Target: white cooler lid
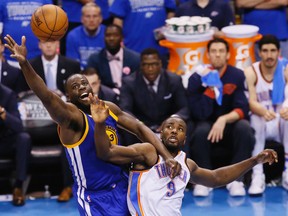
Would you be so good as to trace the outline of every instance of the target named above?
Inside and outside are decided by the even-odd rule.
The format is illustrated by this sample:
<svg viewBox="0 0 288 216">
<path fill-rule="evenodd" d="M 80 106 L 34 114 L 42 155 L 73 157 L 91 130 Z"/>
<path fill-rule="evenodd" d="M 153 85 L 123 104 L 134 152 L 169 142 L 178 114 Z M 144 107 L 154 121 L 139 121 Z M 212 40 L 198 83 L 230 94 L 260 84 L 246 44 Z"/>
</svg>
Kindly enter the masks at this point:
<svg viewBox="0 0 288 216">
<path fill-rule="evenodd" d="M 252 37 L 258 34 L 259 28 L 259 27 L 252 25 L 248 25 L 242 24 L 240 25 L 235 25 L 227 26 L 221 29 L 221 30 L 225 35 L 226 37 L 233 38 L 247 38 Z"/>
</svg>

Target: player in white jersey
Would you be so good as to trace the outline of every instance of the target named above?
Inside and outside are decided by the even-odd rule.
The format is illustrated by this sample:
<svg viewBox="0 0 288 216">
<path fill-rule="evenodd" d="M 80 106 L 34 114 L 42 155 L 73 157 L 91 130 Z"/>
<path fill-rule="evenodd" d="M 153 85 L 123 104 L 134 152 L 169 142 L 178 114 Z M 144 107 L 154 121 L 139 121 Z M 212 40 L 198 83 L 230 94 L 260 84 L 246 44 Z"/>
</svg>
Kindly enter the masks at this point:
<svg viewBox="0 0 288 216">
<path fill-rule="evenodd" d="M 287 80 L 287 75 L 288 71 L 286 66 L 285 59 L 279 59 L 280 51 L 280 44 L 277 38 L 272 35 L 265 35 L 259 42 L 259 54 L 261 58 L 261 61 L 255 62 L 252 66 L 245 69 L 245 73 L 249 94 L 249 105 L 252 112 L 250 122 L 251 120 L 251 126 L 254 128 L 256 141 L 252 155 L 255 156 L 264 149 L 266 140 L 273 140 L 284 144 L 285 154 L 285 167 L 288 168 L 288 121 L 288 101 L 284 91 L 288 91 Z M 253 168 L 252 181 L 248 191 L 249 195 L 262 195 L 265 189 L 265 176 L 263 170 L 263 165 L 259 164 Z M 282 184 L 287 191 L 288 189 L 288 170 L 283 172 Z"/>
<path fill-rule="evenodd" d="M 95 131 L 94 135 L 98 157 L 115 164 L 123 164 L 132 163 L 130 174 L 128 191 L 127 196 L 129 210 L 132 215 L 143 216 L 154 216 L 158 215 L 173 216 L 181 215 L 181 206 L 185 188 L 188 182 L 204 185 L 210 187 L 216 187 L 225 185 L 237 179 L 254 166 L 259 163 L 269 162 L 270 165 L 277 160 L 277 154 L 274 150 L 267 149 L 263 151 L 258 155 L 241 162 L 214 170 L 205 169 L 198 167 L 196 163 L 190 159 L 186 159 L 186 154 L 180 150 L 184 145 L 186 137 L 186 123 L 178 116 L 171 116 L 163 122 L 160 135 L 163 143 L 176 161 L 181 164 L 182 168 L 180 175 L 174 178 L 170 178 L 170 171 L 166 166 L 161 156 L 158 155 L 154 147 L 149 143 L 135 144 L 127 147 L 123 146 L 112 145 L 109 140 L 108 135 L 105 137 L 105 121 L 109 114 L 109 107 L 96 96 L 94 98 L 90 93 L 89 97 L 91 101 L 91 112 L 95 125 Z"/>
</svg>

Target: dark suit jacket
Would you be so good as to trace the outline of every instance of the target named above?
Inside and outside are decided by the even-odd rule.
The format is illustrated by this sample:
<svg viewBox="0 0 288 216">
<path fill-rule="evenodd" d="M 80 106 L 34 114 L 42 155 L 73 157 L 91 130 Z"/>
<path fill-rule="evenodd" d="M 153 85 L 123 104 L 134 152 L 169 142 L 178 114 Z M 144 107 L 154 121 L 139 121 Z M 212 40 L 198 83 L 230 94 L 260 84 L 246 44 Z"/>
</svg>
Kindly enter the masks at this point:
<svg viewBox="0 0 288 216">
<path fill-rule="evenodd" d="M 116 87 L 114 83 L 113 82 L 109 64 L 107 57 L 106 50 L 105 48 L 98 52 L 91 55 L 88 60 L 87 67 L 91 67 L 96 69 L 99 74 L 102 84 L 103 84 L 111 88 L 115 88 Z M 125 48 L 123 48 L 123 57 L 124 55 L 123 62 L 123 68 L 127 67 L 131 69 L 129 74 L 124 74 L 122 70 L 122 77 L 123 77 L 127 76 L 136 71 L 139 69 L 140 61 L 140 54 L 132 50 Z"/>
<path fill-rule="evenodd" d="M 64 56 L 59 55 L 57 71 L 57 88 L 63 93 L 65 93 L 65 89 L 64 85 L 68 77 L 81 71 L 79 62 L 70 58 L 68 58 Z M 37 73 L 45 82 L 46 84 L 44 69 L 43 63 L 41 57 L 42 56 L 39 56 L 35 58 L 30 60 L 30 62 L 34 69 Z"/>
<path fill-rule="evenodd" d="M 160 126 L 162 122 L 172 114 L 177 114 L 185 120 L 189 119 L 189 113 L 186 94 L 185 90 L 183 86 L 181 77 L 169 72 L 163 71 L 159 80 L 158 89 L 156 97 L 156 101 L 157 102 L 153 103 L 148 90 L 147 85 L 144 80 L 141 72 L 134 73 L 130 76 L 124 78 L 121 89 L 120 100 L 120 107 L 125 111 L 130 113 L 150 127 L 153 126 Z"/>
<path fill-rule="evenodd" d="M 13 90 L 14 92 L 18 93 L 29 90 L 29 88 L 27 84 L 23 74 L 22 74 L 21 70 L 8 64 L 5 60 L 3 63 L 2 61 L 1 76 L 1 83 Z"/>
<path fill-rule="evenodd" d="M 18 109 L 17 102 L 17 97 L 16 93 L 9 88 L 4 85 L 0 83 L 0 106 L 4 107 L 6 111 L 6 118 L 5 123 L 0 117 L 0 139 L 6 136 L 10 135 L 14 133 L 21 132 L 23 129 L 22 123 Z"/>
<path fill-rule="evenodd" d="M 119 96 L 110 88 L 106 86 L 101 84 L 98 94 L 98 97 L 102 100 L 109 101 L 114 103 L 118 105 L 119 101 Z"/>
</svg>

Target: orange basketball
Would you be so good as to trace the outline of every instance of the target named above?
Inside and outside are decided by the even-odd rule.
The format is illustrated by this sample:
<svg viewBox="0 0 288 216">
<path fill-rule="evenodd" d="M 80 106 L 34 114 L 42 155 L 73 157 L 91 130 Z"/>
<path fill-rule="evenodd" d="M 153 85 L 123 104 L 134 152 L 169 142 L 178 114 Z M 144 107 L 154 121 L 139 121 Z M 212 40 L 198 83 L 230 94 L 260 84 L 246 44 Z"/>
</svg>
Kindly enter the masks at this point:
<svg viewBox="0 0 288 216">
<path fill-rule="evenodd" d="M 51 41 L 60 40 L 65 34 L 68 28 L 68 19 L 66 13 L 59 7 L 55 5 L 50 4 L 46 4 L 36 9 L 32 16 L 30 23 L 33 32 L 38 39 L 42 41 Z"/>
</svg>

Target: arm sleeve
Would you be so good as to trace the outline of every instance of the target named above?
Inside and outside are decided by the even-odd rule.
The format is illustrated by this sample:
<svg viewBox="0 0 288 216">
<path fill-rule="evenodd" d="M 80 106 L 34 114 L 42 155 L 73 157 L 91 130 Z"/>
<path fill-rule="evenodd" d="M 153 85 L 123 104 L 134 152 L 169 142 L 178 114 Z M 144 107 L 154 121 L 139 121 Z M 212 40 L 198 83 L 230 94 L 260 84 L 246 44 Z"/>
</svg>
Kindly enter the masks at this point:
<svg viewBox="0 0 288 216">
<path fill-rule="evenodd" d="M 245 81 L 245 77 L 243 73 L 243 71 L 240 76 L 236 78 L 239 80 L 239 84 L 236 90 L 235 91 L 233 101 L 233 105 L 234 111 L 236 111 L 239 115 L 241 119 L 246 118 L 244 119 L 248 119 L 249 109 L 248 99 L 247 98 L 245 94 L 245 87 L 244 85 Z"/>
<path fill-rule="evenodd" d="M 193 73 L 195 74 L 192 74 L 190 78 L 189 78 L 187 91 L 188 97 L 188 104 L 190 111 L 192 119 L 199 120 L 205 120 L 209 118 L 212 115 L 215 103 L 215 101 L 213 97 L 213 95 L 206 93 L 210 90 L 209 89 L 202 86 L 201 78 L 197 73 Z"/>
</svg>

